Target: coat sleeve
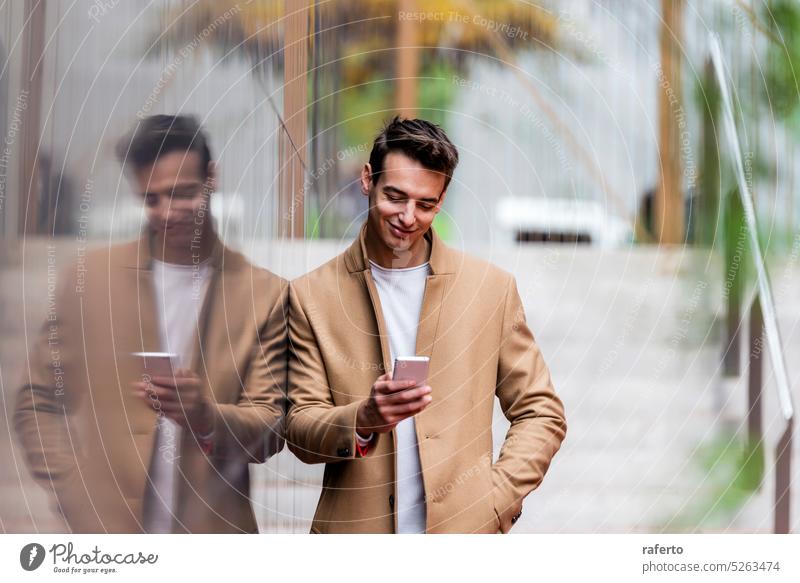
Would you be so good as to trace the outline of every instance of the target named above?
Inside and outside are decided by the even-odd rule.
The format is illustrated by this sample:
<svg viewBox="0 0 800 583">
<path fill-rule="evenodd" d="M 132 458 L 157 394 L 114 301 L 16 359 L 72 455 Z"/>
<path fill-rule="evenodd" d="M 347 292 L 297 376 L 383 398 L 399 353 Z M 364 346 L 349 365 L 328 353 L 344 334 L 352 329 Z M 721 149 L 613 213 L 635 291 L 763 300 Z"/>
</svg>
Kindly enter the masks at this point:
<svg viewBox="0 0 800 583">
<path fill-rule="evenodd" d="M 531 331 L 527 325 L 523 306 L 513 277 L 509 277 L 504 310 L 498 367 L 496 393 L 505 416 L 511 423 L 497 461 L 493 467 L 493 479 L 495 507 L 503 531 L 507 532 L 511 526 L 511 518 L 521 511 L 523 499 L 541 483 L 553 457 L 559 449 L 566 434 L 566 424 L 563 404 L 554 391 L 549 370 Z"/>
<path fill-rule="evenodd" d="M 215 458 L 242 460 L 251 463 L 262 463 L 283 448 L 288 358 L 287 347 L 288 283 L 281 279 L 279 292 L 266 318 L 261 320 L 262 324 L 252 345 L 250 362 L 242 384 L 242 390 L 236 403 L 223 403 L 214 405 L 213 454 Z"/>
<path fill-rule="evenodd" d="M 92 512 L 89 502 L 80 494 L 82 478 L 80 470 L 82 451 L 76 432 L 71 430 L 70 418 L 85 398 L 85 383 L 82 376 L 83 363 L 81 323 L 84 305 L 71 284 L 70 269 L 59 275 L 57 286 L 48 307 L 44 321 L 28 350 L 14 412 L 14 428 L 29 469 L 36 482 L 54 495 L 61 513 L 73 528 Z"/>
<path fill-rule="evenodd" d="M 290 407 L 287 424 L 287 439 L 289 449 L 301 460 L 309 464 L 334 462 L 353 459 L 357 456 L 356 439 L 356 417 L 360 401 L 344 405 L 335 405 L 318 342 L 297 291 L 290 285 L 290 314 L 289 335 L 290 347 L 289 392 Z M 376 434 L 368 452 L 374 452 L 380 435 Z"/>
</svg>

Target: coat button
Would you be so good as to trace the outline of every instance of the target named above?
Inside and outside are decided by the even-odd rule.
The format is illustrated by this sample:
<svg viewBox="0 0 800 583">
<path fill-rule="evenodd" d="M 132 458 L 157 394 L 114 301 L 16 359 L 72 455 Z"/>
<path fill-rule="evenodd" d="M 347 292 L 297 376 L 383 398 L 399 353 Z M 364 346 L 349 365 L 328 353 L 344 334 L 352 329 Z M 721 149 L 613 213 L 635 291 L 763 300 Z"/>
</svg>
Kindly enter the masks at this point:
<svg viewBox="0 0 800 583">
<path fill-rule="evenodd" d="M 350 457 L 351 453 L 349 448 L 339 448 L 337 451 L 337 455 L 340 457 Z"/>
<path fill-rule="evenodd" d="M 389 496 L 389 502 L 390 508 L 394 509 L 394 495 L 392 494 L 390 495 Z"/>
</svg>

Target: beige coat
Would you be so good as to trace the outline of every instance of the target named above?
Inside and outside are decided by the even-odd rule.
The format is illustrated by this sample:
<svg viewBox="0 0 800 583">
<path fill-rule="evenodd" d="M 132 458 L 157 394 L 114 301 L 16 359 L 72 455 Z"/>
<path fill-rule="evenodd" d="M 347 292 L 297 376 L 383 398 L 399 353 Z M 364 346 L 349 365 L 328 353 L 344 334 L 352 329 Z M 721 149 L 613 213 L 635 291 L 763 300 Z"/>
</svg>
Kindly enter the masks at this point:
<svg viewBox="0 0 800 583">
<path fill-rule="evenodd" d="M 427 532 L 507 532 L 525 497 L 540 484 L 566 433 L 563 405 L 555 393 L 546 364 L 528 326 L 513 276 L 498 268 L 444 246 L 432 230 L 426 235 L 431 241 L 430 265 L 417 336 L 417 355 L 429 355 L 433 402 L 415 418 L 427 512 Z M 306 463 L 326 463 L 323 488 L 311 532 L 330 533 L 390 533 L 396 531 L 395 432 L 379 435 L 367 457 L 356 458 L 355 421 L 358 404 L 368 396 L 374 380 L 391 367 L 389 343 L 364 244 L 365 226 L 359 237 L 344 253 L 290 285 L 290 353 L 289 398 L 291 403 L 286 434 L 288 448 Z M 497 461 L 493 463 L 492 422 L 495 395 L 511 425 Z"/>
<path fill-rule="evenodd" d="M 38 339 L 33 344 L 16 408 L 15 427 L 35 479 L 54 493 L 59 508 L 73 532 L 140 532 L 142 528 L 142 502 L 153 450 L 156 416 L 154 409 L 130 393 L 129 382 L 140 379 L 140 365 L 131 352 L 159 350 L 149 239 L 147 235 L 138 241 L 90 252 L 79 269 L 70 269 L 60 277 L 59 290 Z M 207 457 L 192 433 L 184 431 L 178 454 L 177 498 L 173 528 L 177 532 L 257 532 L 257 527 L 250 502 L 248 462 L 259 463 L 280 449 L 285 398 L 286 362 L 286 282 L 265 270 L 255 267 L 217 241 L 211 258 L 212 274 L 200 320 L 193 370 L 202 377 L 215 402 L 213 450 Z"/>
</svg>

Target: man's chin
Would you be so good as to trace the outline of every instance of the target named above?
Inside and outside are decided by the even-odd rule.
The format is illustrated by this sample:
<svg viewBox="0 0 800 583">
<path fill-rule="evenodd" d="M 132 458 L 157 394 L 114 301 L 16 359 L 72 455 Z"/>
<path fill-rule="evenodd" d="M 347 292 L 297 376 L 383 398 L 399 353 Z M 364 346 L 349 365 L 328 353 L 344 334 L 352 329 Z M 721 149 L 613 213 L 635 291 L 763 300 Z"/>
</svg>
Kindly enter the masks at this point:
<svg viewBox="0 0 800 583">
<path fill-rule="evenodd" d="M 184 230 L 172 229 L 168 229 L 160 233 L 163 244 L 165 248 L 177 251 L 184 252 L 188 251 L 191 247 L 193 238 L 193 234 L 190 229 Z"/>
<path fill-rule="evenodd" d="M 391 227 L 387 227 L 387 232 L 384 241 L 390 248 L 401 250 L 406 250 L 411 247 L 416 239 L 410 235 L 405 237 L 396 235 L 394 231 Z"/>
<path fill-rule="evenodd" d="M 413 241 L 409 238 L 404 239 L 392 236 L 384 241 L 387 247 L 393 251 L 398 253 L 403 252 L 407 252 L 412 245 Z"/>
</svg>

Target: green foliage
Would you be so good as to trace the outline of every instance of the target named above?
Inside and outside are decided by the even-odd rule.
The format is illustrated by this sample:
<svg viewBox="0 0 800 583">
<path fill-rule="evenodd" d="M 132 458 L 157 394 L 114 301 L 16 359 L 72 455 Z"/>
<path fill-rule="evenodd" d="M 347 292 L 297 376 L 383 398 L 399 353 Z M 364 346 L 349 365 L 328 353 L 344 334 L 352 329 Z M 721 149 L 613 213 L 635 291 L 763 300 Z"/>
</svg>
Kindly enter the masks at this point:
<svg viewBox="0 0 800 583">
<path fill-rule="evenodd" d="M 361 144 L 371 143 L 385 121 L 390 117 L 394 96 L 394 83 L 389 79 L 376 81 L 346 89 L 341 93 L 340 110 L 340 119 L 343 120 L 342 127 L 343 148 L 355 147 Z"/>
<path fill-rule="evenodd" d="M 343 124 L 343 147 L 352 147 L 362 144 L 370 144 L 385 121 L 392 117 L 395 104 L 395 83 L 392 79 L 383 80 L 379 79 L 346 89 L 341 94 L 340 108 L 341 112 L 340 119 L 345 120 Z M 456 87 L 451 81 L 456 69 L 447 62 L 434 61 L 423 66 L 418 85 L 419 116 L 439 124 L 443 124 L 448 110 L 454 99 Z"/>
<path fill-rule="evenodd" d="M 720 123 L 720 108 L 721 98 L 719 88 L 710 65 L 707 63 L 703 76 L 698 78 L 695 88 L 695 101 L 701 115 L 702 129 L 700 168 L 697 197 L 694 235 L 694 242 L 704 246 L 710 246 L 716 237 L 719 220 L 720 189 L 722 168 L 720 164 L 720 154 L 718 138 L 716 130 Z"/>
<path fill-rule="evenodd" d="M 764 5 L 761 18 L 768 23 L 773 35 L 779 42 L 771 42 L 768 50 L 766 72 L 765 71 L 767 99 L 776 114 L 793 124 L 795 129 L 800 129 L 800 88 L 800 4 L 795 0 L 774 0 Z"/>
<path fill-rule="evenodd" d="M 418 93 L 419 116 L 440 125 L 444 125 L 448 111 L 455 98 L 457 86 L 452 82 L 453 76 L 457 74 L 457 69 L 445 61 L 436 61 L 425 67 L 422 74 L 424 78 L 420 83 Z"/>
<path fill-rule="evenodd" d="M 441 211 L 435 218 L 433 222 L 433 227 L 439 237 L 446 242 L 451 242 L 453 239 L 453 235 L 455 230 L 453 222 L 449 215 Z"/>
<path fill-rule="evenodd" d="M 765 454 L 762 442 L 753 442 L 730 431 L 724 430 L 712 439 L 699 445 L 693 460 L 695 467 L 703 473 L 703 482 L 696 495 L 682 506 L 680 512 L 658 527 L 660 532 L 674 532 L 724 528 L 748 501 L 762 486 L 765 464 Z"/>
</svg>

